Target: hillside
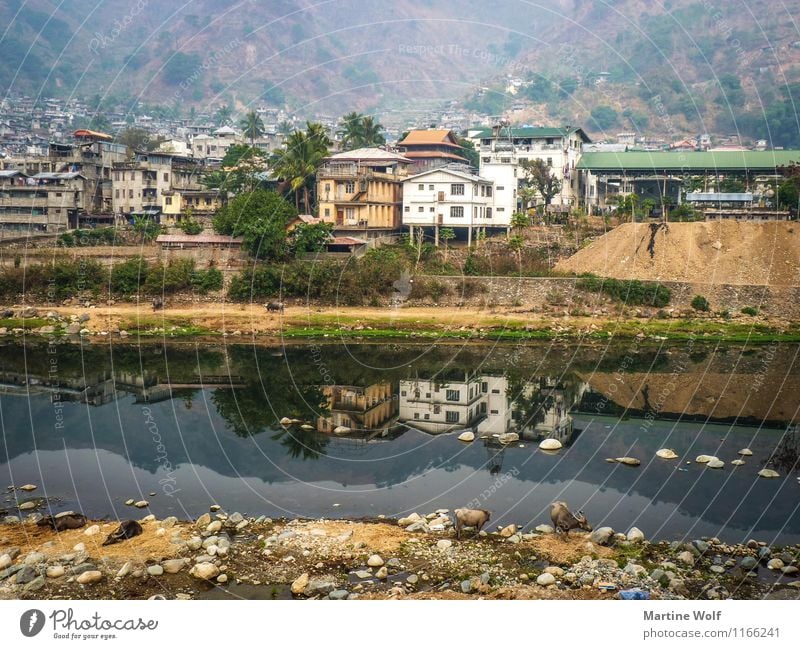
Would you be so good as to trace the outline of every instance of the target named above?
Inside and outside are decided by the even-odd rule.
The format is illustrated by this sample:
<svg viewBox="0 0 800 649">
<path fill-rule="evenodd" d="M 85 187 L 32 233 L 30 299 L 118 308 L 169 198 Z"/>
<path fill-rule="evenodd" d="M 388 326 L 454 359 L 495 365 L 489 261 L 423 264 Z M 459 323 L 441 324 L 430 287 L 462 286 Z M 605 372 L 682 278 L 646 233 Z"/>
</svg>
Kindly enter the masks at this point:
<svg viewBox="0 0 800 649">
<path fill-rule="evenodd" d="M 793 24 L 800 0 L 788 0 L 778 8 L 764 0 L 711 3 L 694 0 L 592 2 L 588 0 L 547 0 L 534 4 L 511 0 L 491 4 L 474 0 L 398 0 L 390 4 L 369 0 L 330 0 L 305 6 L 291 0 L 173 0 L 125 2 L 121 0 L 6 0 L 0 4 L 0 89 L 1 93 L 89 97 L 97 93 L 107 106 L 130 106 L 137 103 L 203 107 L 228 102 L 241 109 L 252 103 L 287 104 L 292 111 L 337 115 L 348 110 L 378 111 L 384 124 L 411 117 L 426 118 L 429 109 L 460 98 L 480 113 L 507 114 L 515 121 L 583 124 L 595 138 L 612 137 L 620 130 L 635 130 L 674 139 L 697 132 L 739 133 L 766 138 L 765 116 L 773 142 L 787 146 L 800 143 L 791 100 L 800 97 L 791 84 L 800 80 L 800 42 Z M 508 78 L 524 79 L 529 84 L 514 92 L 505 92 Z"/>
<path fill-rule="evenodd" d="M 615 228 L 569 258 L 558 263 L 554 269 L 561 272 L 592 273 L 600 276 L 628 279 L 675 281 L 698 283 L 786 286 L 800 285 L 800 226 L 791 222 L 757 223 L 727 222 L 668 223 L 667 224 L 629 223 Z"/>
</svg>

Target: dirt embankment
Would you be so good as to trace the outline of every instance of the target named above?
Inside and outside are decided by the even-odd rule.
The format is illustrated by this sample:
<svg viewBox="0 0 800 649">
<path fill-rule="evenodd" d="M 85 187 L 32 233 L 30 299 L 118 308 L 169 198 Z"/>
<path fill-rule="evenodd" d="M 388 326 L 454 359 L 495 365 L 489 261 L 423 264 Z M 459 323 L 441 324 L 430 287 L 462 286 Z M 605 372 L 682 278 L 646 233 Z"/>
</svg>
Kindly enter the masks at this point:
<svg viewBox="0 0 800 649">
<path fill-rule="evenodd" d="M 568 259 L 558 263 L 554 269 L 562 272 L 585 273 L 590 272 L 600 276 L 624 279 L 656 280 L 695 283 L 745 285 L 800 286 L 800 225 L 790 222 L 755 223 L 737 222 L 694 222 L 690 223 L 632 223 L 624 224 L 607 233 Z"/>
</svg>

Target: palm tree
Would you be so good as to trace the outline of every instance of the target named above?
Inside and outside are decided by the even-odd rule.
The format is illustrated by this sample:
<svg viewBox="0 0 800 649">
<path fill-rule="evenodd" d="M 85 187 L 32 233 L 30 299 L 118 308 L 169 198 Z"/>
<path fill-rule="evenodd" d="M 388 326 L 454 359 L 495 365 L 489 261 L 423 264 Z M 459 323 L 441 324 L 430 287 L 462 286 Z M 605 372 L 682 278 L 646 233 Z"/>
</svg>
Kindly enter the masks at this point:
<svg viewBox="0 0 800 649">
<path fill-rule="evenodd" d="M 276 176 L 286 182 L 294 195 L 296 207 L 300 211 L 300 193 L 302 189 L 304 210 L 307 214 L 311 212 L 310 186 L 313 182 L 318 168 L 329 152 L 330 140 L 321 124 L 307 123 L 307 131 L 295 131 L 287 137 L 284 148 L 276 152 L 271 159 L 270 164 Z"/>
<path fill-rule="evenodd" d="M 277 124 L 277 133 L 285 140 L 292 132 L 294 130 L 292 124 L 286 120 L 284 120 Z"/>
<path fill-rule="evenodd" d="M 216 112 L 214 118 L 216 125 L 221 127 L 227 125 L 231 121 L 232 115 L 232 110 L 229 105 L 223 104 Z"/>
<path fill-rule="evenodd" d="M 360 146 L 365 147 L 380 146 L 385 144 L 385 138 L 383 135 L 384 127 L 378 122 L 374 121 L 373 116 L 363 117 L 361 122 L 362 138 Z"/>
<path fill-rule="evenodd" d="M 362 137 L 362 120 L 364 116 L 354 111 L 344 115 L 341 120 L 337 134 L 341 139 L 342 148 L 346 150 L 358 147 Z"/>
<path fill-rule="evenodd" d="M 262 135 L 265 130 L 263 121 L 256 111 L 250 111 L 240 123 L 244 136 L 249 138 L 251 147 L 254 145 L 254 140 Z"/>
</svg>

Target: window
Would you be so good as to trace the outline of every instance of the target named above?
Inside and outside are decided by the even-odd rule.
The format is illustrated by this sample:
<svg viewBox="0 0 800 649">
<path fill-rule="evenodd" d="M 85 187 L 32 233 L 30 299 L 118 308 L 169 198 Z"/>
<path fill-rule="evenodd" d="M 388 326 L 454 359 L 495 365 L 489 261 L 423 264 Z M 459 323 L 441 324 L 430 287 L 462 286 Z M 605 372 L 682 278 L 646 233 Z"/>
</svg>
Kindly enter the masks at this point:
<svg viewBox="0 0 800 649">
<path fill-rule="evenodd" d="M 481 386 L 481 390 L 483 393 L 487 393 L 488 389 L 488 383 L 486 382 L 482 382 Z"/>
<path fill-rule="evenodd" d="M 164 182 L 168 182 L 169 180 L 169 174 L 166 172 L 163 173 L 163 178 Z"/>
<path fill-rule="evenodd" d="M 435 212 L 435 207 L 431 206 L 429 209 L 430 212 Z"/>
<path fill-rule="evenodd" d="M 429 413 L 425 413 L 424 415 L 424 419 L 427 420 L 431 419 L 430 418 L 430 414 Z"/>
<path fill-rule="evenodd" d="M 451 194 L 454 195 L 464 195 L 464 191 L 465 187 L 464 184 L 460 183 L 455 183 L 457 184 L 451 184 Z"/>
<path fill-rule="evenodd" d="M 417 420 L 419 419 L 419 414 L 420 413 L 416 412 L 414 414 L 414 419 Z"/>
<path fill-rule="evenodd" d="M 458 423 L 459 419 L 459 413 L 456 411 L 446 411 L 445 416 L 446 414 L 446 422 L 449 423 Z"/>
<path fill-rule="evenodd" d="M 115 198 L 119 199 L 120 197 L 120 191 L 121 190 L 117 189 L 115 191 Z"/>
<path fill-rule="evenodd" d="M 547 164 L 548 167 L 552 167 L 553 161 L 554 160 L 550 157 L 549 156 L 546 160 Z"/>
<path fill-rule="evenodd" d="M 441 406 L 439 405 L 434 405 L 433 410 L 435 415 L 436 414 L 440 414 L 441 412 Z"/>
<path fill-rule="evenodd" d="M 418 184 L 418 189 L 419 191 L 423 191 L 425 186 L 424 184 Z"/>
<path fill-rule="evenodd" d="M 355 219 L 355 208 L 346 208 L 345 211 L 345 215 L 348 220 L 352 220 Z"/>
<path fill-rule="evenodd" d="M 431 191 L 435 190 L 434 189 L 434 185 L 433 184 L 429 184 L 428 186 L 428 190 Z"/>
<path fill-rule="evenodd" d="M 115 173 L 114 171 L 114 179 L 115 181 L 119 181 L 120 179 L 120 174 L 117 170 Z"/>
<path fill-rule="evenodd" d="M 482 162 L 485 163 L 489 163 L 491 162 L 491 158 L 487 156 L 485 156 L 482 158 Z"/>
<path fill-rule="evenodd" d="M 330 192 L 331 188 L 330 183 L 326 183 L 324 187 L 325 192 Z"/>
<path fill-rule="evenodd" d="M 504 190 L 504 186 L 499 186 L 495 189 L 497 189 L 497 191 L 502 191 Z"/>
<path fill-rule="evenodd" d="M 404 212 L 410 212 L 410 206 L 406 205 L 405 207 L 404 205 Z"/>
<path fill-rule="evenodd" d="M 491 186 L 487 186 L 486 189 L 486 196 L 488 197 L 492 197 L 493 193 L 493 189 Z"/>
<path fill-rule="evenodd" d="M 450 206 L 450 218 L 462 218 L 464 215 L 464 206 Z"/>
<path fill-rule="evenodd" d="M 503 207 L 497 207 L 496 210 L 498 212 L 504 212 L 505 210 L 505 208 Z"/>
<path fill-rule="evenodd" d="M 495 388 L 496 389 L 492 389 L 492 393 L 495 394 L 499 394 L 500 392 L 500 390 Z"/>
<path fill-rule="evenodd" d="M 502 163 L 508 164 L 511 163 L 511 158 L 509 157 L 502 157 L 500 160 L 501 164 Z"/>
<path fill-rule="evenodd" d="M 446 400 L 451 401 L 460 401 L 460 391 L 456 390 L 448 389 L 446 392 Z"/>
<path fill-rule="evenodd" d="M 487 218 L 488 219 L 492 217 L 492 207 L 486 207 L 485 218 Z"/>
<path fill-rule="evenodd" d="M 498 410 L 494 409 L 492 409 L 491 411 L 490 409 L 490 414 L 494 414 L 494 415 L 498 414 Z"/>
<path fill-rule="evenodd" d="M 419 206 L 418 208 L 418 212 L 424 212 L 424 206 Z"/>
<path fill-rule="evenodd" d="M 170 197 L 165 197 L 165 204 L 168 205 L 172 205 L 172 198 Z"/>
<path fill-rule="evenodd" d="M 484 197 L 485 197 L 486 194 L 485 193 L 486 188 L 485 186 L 481 186 L 480 191 L 480 195 Z"/>
<path fill-rule="evenodd" d="M 408 393 L 404 390 L 405 391 L 401 391 L 401 396 L 405 397 L 407 394 Z"/>
<path fill-rule="evenodd" d="M 133 189 L 130 189 L 129 192 L 129 198 L 133 199 L 134 195 Z"/>
<path fill-rule="evenodd" d="M 429 399 L 431 398 L 431 393 L 429 392 L 426 393 L 426 398 Z"/>
<path fill-rule="evenodd" d="M 132 171 L 131 174 L 131 181 L 135 181 L 136 175 L 136 173 Z"/>
<path fill-rule="evenodd" d="M 354 193 L 355 191 L 355 184 L 353 181 L 349 181 L 345 183 L 345 192 L 348 193 Z"/>
<path fill-rule="evenodd" d="M 210 206 L 212 202 L 211 199 L 212 198 L 206 197 L 205 200 L 205 204 L 206 206 Z"/>
</svg>

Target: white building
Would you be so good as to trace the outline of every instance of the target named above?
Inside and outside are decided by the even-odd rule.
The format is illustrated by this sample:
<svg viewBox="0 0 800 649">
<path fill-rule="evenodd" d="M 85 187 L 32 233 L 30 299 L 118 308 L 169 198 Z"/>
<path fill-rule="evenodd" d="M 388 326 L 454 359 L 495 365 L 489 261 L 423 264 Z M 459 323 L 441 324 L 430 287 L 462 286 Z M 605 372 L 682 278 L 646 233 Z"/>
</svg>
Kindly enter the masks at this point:
<svg viewBox="0 0 800 649">
<path fill-rule="evenodd" d="M 591 141 L 581 128 L 574 127 L 513 127 L 500 125 L 485 129 L 470 129 L 467 136 L 475 143 L 480 155 L 479 175 L 495 182 L 495 212 L 498 218 L 507 218 L 510 222 L 511 215 L 519 209 L 518 191 L 525 174 L 519 166 L 525 160 L 542 159 L 547 163 L 561 183 L 561 190 L 552 200 L 551 205 L 567 207 L 576 203 L 579 195 L 579 175 L 575 170 L 581 151 L 582 144 Z"/>
<path fill-rule="evenodd" d="M 482 390 L 483 378 L 479 375 L 473 375 L 466 372 L 457 377 L 430 379 L 413 379 L 400 381 L 399 419 L 420 430 L 433 434 L 444 433 L 472 426 L 475 422 L 486 410 L 486 395 Z"/>
<path fill-rule="evenodd" d="M 193 136 L 190 146 L 192 156 L 198 159 L 214 161 L 221 161 L 224 157 L 229 147 L 235 144 L 243 144 L 245 141 L 242 136 L 233 129 L 227 126 L 224 126 L 217 129 L 210 134 L 200 134 Z"/>
<path fill-rule="evenodd" d="M 464 169 L 450 166 L 433 169 L 410 177 L 403 182 L 403 200 L 402 225 L 408 227 L 413 240 L 416 227 L 433 228 L 435 244 L 439 244 L 439 228 L 444 227 L 466 230 L 468 243 L 472 243 L 473 231 L 496 227 L 509 228 L 511 212 L 498 214 L 494 208 L 494 185 L 492 181 L 475 175 Z"/>
</svg>

